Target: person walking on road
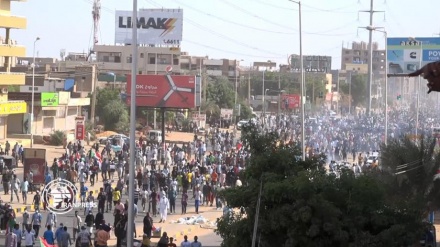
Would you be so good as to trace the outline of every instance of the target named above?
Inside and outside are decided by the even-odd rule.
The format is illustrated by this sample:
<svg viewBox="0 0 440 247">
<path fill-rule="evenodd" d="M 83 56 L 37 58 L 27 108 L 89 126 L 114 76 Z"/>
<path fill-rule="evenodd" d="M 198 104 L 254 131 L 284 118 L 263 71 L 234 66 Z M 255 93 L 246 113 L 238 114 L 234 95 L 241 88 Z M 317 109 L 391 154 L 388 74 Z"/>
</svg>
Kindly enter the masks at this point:
<svg viewBox="0 0 440 247">
<path fill-rule="evenodd" d="M 45 225 L 46 227 L 50 225 L 51 227 L 55 227 L 57 222 L 57 218 L 56 214 L 55 214 L 52 212 L 50 212 L 47 217 L 46 221 L 46 225 Z"/>
<path fill-rule="evenodd" d="M 81 217 L 78 215 L 78 211 L 75 211 L 75 216 L 73 220 L 73 239 L 76 239 L 76 234 L 80 232 L 80 228 L 82 221 Z"/>
<path fill-rule="evenodd" d="M 38 209 L 36 209 L 34 214 L 32 216 L 31 224 L 35 233 L 35 236 L 38 237 L 40 228 L 41 226 L 42 216 Z"/>
<path fill-rule="evenodd" d="M 18 194 L 19 187 L 20 185 L 20 181 L 14 173 L 13 178 L 11 181 L 11 196 L 10 200 L 11 204 L 13 201 L 13 197 L 15 193 L 18 202 L 20 202 Z"/>
<path fill-rule="evenodd" d="M 202 247 L 202 245 L 199 241 L 198 243 L 198 237 L 196 236 L 194 236 L 194 242 L 191 243 L 191 247 Z"/>
<path fill-rule="evenodd" d="M 147 212 L 146 215 L 143 220 L 143 233 L 147 235 L 149 239 L 150 238 L 151 238 L 153 224 L 153 220 L 150 216 L 149 212 Z"/>
<path fill-rule="evenodd" d="M 161 221 L 160 219 L 159 223 L 163 222 L 164 223 L 166 222 L 168 210 L 170 207 L 169 199 L 167 198 L 165 194 L 163 194 L 161 200 L 160 198 L 159 206 Z"/>
<path fill-rule="evenodd" d="M 184 241 L 181 242 L 181 247 L 191 247 L 191 242 L 188 241 L 188 238 L 186 234 L 184 237 Z"/>
</svg>

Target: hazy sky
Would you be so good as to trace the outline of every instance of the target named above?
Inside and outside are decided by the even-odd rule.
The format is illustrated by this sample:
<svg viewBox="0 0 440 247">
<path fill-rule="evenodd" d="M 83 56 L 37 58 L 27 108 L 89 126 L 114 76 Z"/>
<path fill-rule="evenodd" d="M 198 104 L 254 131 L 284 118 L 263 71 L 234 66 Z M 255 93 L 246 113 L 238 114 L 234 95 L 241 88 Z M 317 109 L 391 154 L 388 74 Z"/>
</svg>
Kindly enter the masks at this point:
<svg viewBox="0 0 440 247">
<path fill-rule="evenodd" d="M 253 61 L 263 61 L 272 60 L 286 65 L 288 54 L 299 54 L 298 21 L 298 5 L 287 0 L 138 0 L 138 8 L 182 8 L 184 17 L 182 51 L 186 51 L 193 55 L 207 55 L 212 58 L 243 59 L 242 65 L 246 65 Z M 41 37 L 36 49 L 41 57 L 59 57 L 60 50 L 65 48 L 67 52 L 87 52 L 92 44 L 92 0 L 28 0 L 28 2 L 12 2 L 12 15 L 26 16 L 28 20 L 28 30 L 13 30 L 12 38 L 27 46 L 27 56 L 32 56 L 33 42 L 37 36 Z M 308 55 L 332 55 L 332 68 L 340 68 L 341 47 L 355 41 L 368 41 L 368 31 L 357 28 L 369 25 L 369 13 L 359 13 L 359 10 L 369 10 L 370 0 L 302 0 L 303 36 L 303 54 Z M 374 0 L 375 10 L 386 12 L 374 14 L 374 25 L 386 28 L 389 37 L 431 37 L 440 32 L 440 0 Z M 114 44 L 115 10 L 132 10 L 132 0 L 101 0 L 102 9 L 99 38 L 99 44 Z M 376 32 L 372 39 L 384 46 L 384 35 Z"/>
</svg>

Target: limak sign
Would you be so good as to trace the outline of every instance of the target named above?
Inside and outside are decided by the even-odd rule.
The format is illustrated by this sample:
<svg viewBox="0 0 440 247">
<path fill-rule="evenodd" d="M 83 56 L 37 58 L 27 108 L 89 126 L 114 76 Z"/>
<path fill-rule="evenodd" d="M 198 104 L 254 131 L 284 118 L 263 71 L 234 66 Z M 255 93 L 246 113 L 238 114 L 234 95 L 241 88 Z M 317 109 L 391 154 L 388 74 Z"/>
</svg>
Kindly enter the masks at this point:
<svg viewBox="0 0 440 247">
<path fill-rule="evenodd" d="M 138 43 L 141 44 L 168 45 L 179 45 L 182 40 L 183 10 L 179 9 L 142 9 L 138 11 L 137 25 L 138 31 Z M 131 44 L 132 40 L 132 30 L 133 24 L 132 15 L 133 11 L 116 11 L 115 22 L 115 43 Z"/>
</svg>

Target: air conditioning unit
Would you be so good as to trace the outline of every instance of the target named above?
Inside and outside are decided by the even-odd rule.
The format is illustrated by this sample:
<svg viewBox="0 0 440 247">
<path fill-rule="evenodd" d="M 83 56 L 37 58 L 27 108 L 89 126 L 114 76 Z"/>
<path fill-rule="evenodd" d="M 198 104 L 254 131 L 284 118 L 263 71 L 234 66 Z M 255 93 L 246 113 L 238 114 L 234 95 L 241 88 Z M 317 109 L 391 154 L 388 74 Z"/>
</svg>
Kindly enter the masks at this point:
<svg viewBox="0 0 440 247">
<path fill-rule="evenodd" d="M 1 88 L 1 93 L 3 94 L 7 94 L 8 93 L 8 89 L 6 88 Z"/>
</svg>

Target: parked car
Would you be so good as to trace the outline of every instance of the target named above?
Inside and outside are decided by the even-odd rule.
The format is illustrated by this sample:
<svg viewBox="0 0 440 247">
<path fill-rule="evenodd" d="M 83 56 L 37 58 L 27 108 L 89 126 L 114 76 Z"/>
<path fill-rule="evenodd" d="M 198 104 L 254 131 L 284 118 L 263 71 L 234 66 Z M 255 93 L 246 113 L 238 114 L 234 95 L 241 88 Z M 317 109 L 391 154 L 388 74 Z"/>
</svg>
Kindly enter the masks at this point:
<svg viewBox="0 0 440 247">
<path fill-rule="evenodd" d="M 161 144 L 163 139 L 162 136 L 162 131 L 158 130 L 149 130 L 147 134 L 147 145 L 156 144 Z"/>
<path fill-rule="evenodd" d="M 120 141 L 118 141 L 122 138 L 123 139 L 125 143 L 129 144 L 129 137 L 123 134 L 115 134 L 117 135 L 112 135 L 107 137 L 107 138 L 98 139 L 100 144 L 106 144 L 108 140 L 113 145 L 119 145 Z"/>
<path fill-rule="evenodd" d="M 241 130 L 243 126 L 249 122 L 248 120 L 242 120 L 238 122 L 237 125 L 237 130 Z"/>
</svg>

